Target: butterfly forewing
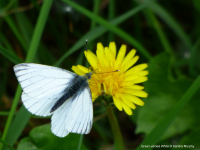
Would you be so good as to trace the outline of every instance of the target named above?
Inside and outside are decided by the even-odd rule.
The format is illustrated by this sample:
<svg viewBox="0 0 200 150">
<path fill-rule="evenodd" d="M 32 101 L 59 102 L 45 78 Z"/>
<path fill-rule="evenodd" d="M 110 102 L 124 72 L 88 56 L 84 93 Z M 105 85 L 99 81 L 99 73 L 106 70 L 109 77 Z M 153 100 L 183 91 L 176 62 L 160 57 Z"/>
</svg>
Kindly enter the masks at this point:
<svg viewBox="0 0 200 150">
<path fill-rule="evenodd" d="M 54 67 L 43 65 L 27 63 L 15 65 L 14 70 L 19 82 L 23 88 L 22 101 L 27 109 L 32 113 L 41 116 L 47 116 L 51 114 L 50 111 L 51 107 L 63 94 L 68 85 L 69 82 L 77 75 L 66 70 Z"/>
</svg>

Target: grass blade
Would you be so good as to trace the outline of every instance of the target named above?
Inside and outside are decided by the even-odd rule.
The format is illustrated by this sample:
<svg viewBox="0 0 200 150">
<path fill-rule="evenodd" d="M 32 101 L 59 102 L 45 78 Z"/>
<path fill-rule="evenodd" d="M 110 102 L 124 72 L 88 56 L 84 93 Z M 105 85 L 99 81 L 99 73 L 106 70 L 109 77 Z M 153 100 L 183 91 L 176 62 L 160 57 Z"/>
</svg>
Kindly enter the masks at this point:
<svg viewBox="0 0 200 150">
<path fill-rule="evenodd" d="M 14 22 L 10 16 L 7 16 L 3 18 L 5 19 L 5 20 L 13 32 L 17 38 L 18 40 L 21 44 L 24 50 L 27 51 L 28 46 L 23 38 L 22 36 L 21 38 L 21 35 L 19 31 L 16 27 Z"/>
<path fill-rule="evenodd" d="M 191 49 L 191 43 L 188 37 L 185 32 L 184 32 L 182 28 L 169 13 L 163 8 L 158 4 L 154 3 L 153 2 L 150 6 L 149 4 L 149 8 L 157 15 L 164 20 L 167 25 L 168 23 L 168 25 L 176 34 L 182 41 L 183 45 L 184 43 L 186 47 L 190 49 Z"/>
<path fill-rule="evenodd" d="M 58 66 L 67 58 L 67 57 L 76 51 L 80 48 L 85 44 L 85 39 L 89 39 L 87 40 L 90 41 L 90 42 L 94 40 L 98 37 L 102 35 L 106 32 L 108 31 L 108 29 L 102 26 L 98 27 L 96 27 L 88 32 L 79 39 L 80 40 L 75 43 L 77 44 L 75 44 L 53 65 Z M 146 3 L 142 4 L 139 6 L 131 10 L 116 18 L 111 21 L 109 21 L 109 23 L 116 26 L 117 25 L 121 23 L 135 14 L 142 10 L 146 7 L 154 2 L 155 1 L 153 1 Z"/>
<path fill-rule="evenodd" d="M 149 60 L 151 59 L 151 55 L 150 54 L 138 41 L 128 34 L 124 32 L 124 31 L 108 22 L 102 18 L 94 14 L 83 7 L 82 7 L 71 1 L 67 0 L 62 0 L 71 6 L 75 9 L 82 13 L 91 19 L 102 25 L 108 29 L 109 30 L 116 34 L 120 37 L 122 38 L 128 42 L 132 45 L 140 52 Z"/>
<path fill-rule="evenodd" d="M 161 137 L 166 130 L 167 130 L 168 126 L 170 126 L 171 123 L 178 114 L 189 101 L 195 93 L 196 93 L 200 86 L 200 74 L 197 79 L 195 81 L 189 88 L 179 101 L 175 106 L 160 122 L 151 132 L 144 140 L 141 144 L 142 145 L 155 145 Z M 140 146 L 138 146 L 136 150 L 141 150 L 144 149 Z M 144 148 L 147 150 L 154 149 L 152 148 Z"/>
<path fill-rule="evenodd" d="M 42 32 L 44 28 L 46 22 L 53 0 L 49 0 L 44 2 L 40 13 L 39 16 L 34 32 L 33 37 L 31 41 L 31 42 L 27 57 L 26 58 L 26 62 L 32 62 L 34 59 L 36 55 L 37 49 L 41 38 Z M 10 127 L 17 105 L 20 98 L 21 93 L 21 89 L 20 85 L 18 85 L 16 93 L 14 99 L 13 104 L 11 108 L 10 115 L 9 113 L 8 119 L 6 123 L 6 125 L 3 133 L 2 140 L 5 140 L 6 138 L 6 142 L 10 144 L 11 145 L 15 144 L 14 143 L 17 139 L 19 135 L 15 135 L 13 132 L 10 136 L 10 134 L 7 136 L 8 131 Z M 16 119 L 18 117 L 20 118 L 22 122 L 27 122 L 28 118 L 29 119 L 27 116 L 27 120 L 24 120 L 23 116 L 16 115 Z M 12 144 L 10 138 L 14 137 L 13 136 L 14 134 L 16 139 L 12 140 Z M 16 125 L 14 121 L 11 125 L 17 127 L 14 125 Z M 8 138 L 10 140 L 7 140 Z M 1 150 L 1 146 L 0 148 Z"/>
<path fill-rule="evenodd" d="M 9 51 L 4 48 L 0 45 L 0 52 L 5 58 L 9 59 L 12 63 L 16 64 L 24 62 L 23 61 L 22 59 L 21 61 L 21 59 L 16 56 L 18 55 L 16 55 L 11 51 Z"/>
</svg>

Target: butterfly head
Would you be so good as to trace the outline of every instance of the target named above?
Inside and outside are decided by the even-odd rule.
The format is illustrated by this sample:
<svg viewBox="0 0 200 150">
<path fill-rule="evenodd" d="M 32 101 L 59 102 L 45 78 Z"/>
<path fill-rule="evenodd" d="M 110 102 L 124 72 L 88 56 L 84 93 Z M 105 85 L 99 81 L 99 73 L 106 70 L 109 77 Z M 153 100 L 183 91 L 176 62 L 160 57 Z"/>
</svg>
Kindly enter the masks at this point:
<svg viewBox="0 0 200 150">
<path fill-rule="evenodd" d="M 94 72 L 88 72 L 90 73 L 86 73 L 85 75 L 88 80 L 92 78 L 91 77 L 93 73 Z"/>
</svg>

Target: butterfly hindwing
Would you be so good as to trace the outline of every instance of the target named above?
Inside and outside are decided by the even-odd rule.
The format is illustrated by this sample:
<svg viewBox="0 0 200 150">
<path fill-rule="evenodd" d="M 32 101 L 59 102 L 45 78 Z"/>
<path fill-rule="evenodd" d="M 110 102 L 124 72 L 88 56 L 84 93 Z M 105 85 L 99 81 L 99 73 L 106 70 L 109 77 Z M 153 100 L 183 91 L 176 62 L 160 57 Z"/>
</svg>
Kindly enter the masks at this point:
<svg viewBox="0 0 200 150">
<path fill-rule="evenodd" d="M 51 118 L 51 129 L 52 133 L 56 135 L 56 136 L 63 137 L 64 137 L 70 133 L 68 132 L 70 131 L 66 130 L 65 125 L 66 116 L 67 116 L 70 110 L 71 109 L 69 109 L 72 104 L 72 98 L 69 99 L 54 112 Z"/>
<path fill-rule="evenodd" d="M 66 121 L 66 129 L 71 132 L 76 133 L 87 134 L 90 132 L 93 120 L 93 112 L 92 103 L 92 99 L 89 87 L 88 85 L 87 87 L 82 90 L 80 94 L 76 95 L 78 96 L 73 100 L 73 103 L 70 110 L 70 114 L 67 116 Z"/>
<path fill-rule="evenodd" d="M 51 120 L 52 128 L 52 132 L 56 135 L 62 137 L 62 136 L 66 136 L 67 132 L 64 130 L 66 130 L 69 132 L 83 134 L 88 134 L 90 131 L 92 126 L 93 120 L 93 115 L 92 100 L 90 91 L 89 87 L 85 87 L 79 94 L 78 92 L 76 96 L 69 99 L 60 107 L 56 110 L 52 117 L 52 122 Z"/>
</svg>

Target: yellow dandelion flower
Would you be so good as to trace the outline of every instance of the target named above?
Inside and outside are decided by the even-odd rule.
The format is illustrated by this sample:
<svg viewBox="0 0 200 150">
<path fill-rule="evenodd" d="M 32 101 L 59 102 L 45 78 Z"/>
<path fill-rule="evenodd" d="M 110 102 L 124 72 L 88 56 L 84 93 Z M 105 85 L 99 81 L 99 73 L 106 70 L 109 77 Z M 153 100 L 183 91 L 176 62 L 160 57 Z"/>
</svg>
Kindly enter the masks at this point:
<svg viewBox="0 0 200 150">
<path fill-rule="evenodd" d="M 148 74 L 148 71 L 144 70 L 149 65 L 145 64 L 141 64 L 133 67 L 132 66 L 136 63 L 139 58 L 138 56 L 135 56 L 136 50 L 132 49 L 126 56 L 126 45 L 122 45 L 117 55 L 115 42 L 110 42 L 109 47 L 104 48 L 102 44 L 98 42 L 97 46 L 96 55 L 90 51 L 85 51 L 85 55 L 88 61 L 95 72 L 90 80 L 90 87 L 93 101 L 100 95 L 104 94 L 112 96 L 115 105 L 120 111 L 124 110 L 128 115 L 132 115 L 132 109 L 136 108 L 135 104 L 142 106 L 145 104 L 139 97 L 147 97 L 147 93 L 143 91 L 144 87 L 136 84 L 146 81 L 147 79 L 146 75 Z M 80 75 L 83 75 L 91 71 L 87 68 L 83 66 L 79 65 L 77 66 L 73 66 L 72 69 L 75 72 Z M 118 72 L 114 72 L 115 70 L 119 70 Z"/>
</svg>

